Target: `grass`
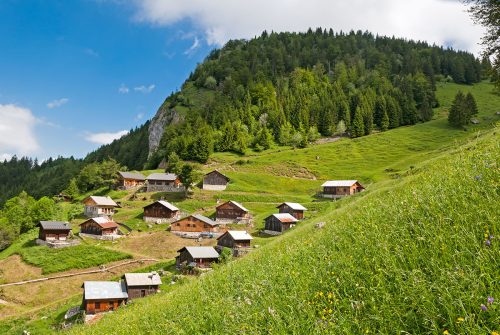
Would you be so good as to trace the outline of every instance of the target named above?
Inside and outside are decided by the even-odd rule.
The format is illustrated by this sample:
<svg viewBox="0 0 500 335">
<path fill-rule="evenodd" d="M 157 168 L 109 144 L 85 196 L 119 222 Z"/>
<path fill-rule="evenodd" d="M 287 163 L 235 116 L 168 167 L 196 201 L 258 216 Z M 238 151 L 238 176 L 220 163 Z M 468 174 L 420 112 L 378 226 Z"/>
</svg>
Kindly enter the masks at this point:
<svg viewBox="0 0 500 335">
<path fill-rule="evenodd" d="M 444 332 L 470 334 L 489 334 L 498 329 L 500 318 L 498 302 L 487 304 L 487 296 L 500 297 L 500 253 L 498 204 L 500 200 L 498 189 L 500 152 L 498 144 L 499 135 L 490 133 L 464 147 L 457 147 L 421 169 L 416 175 L 393 181 L 391 189 L 380 189 L 353 200 L 333 212 L 328 212 L 284 235 L 249 255 L 172 292 L 145 299 L 105 317 L 96 325 L 73 328 L 71 334 L 122 334 L 137 333 L 168 334 L 232 334 L 236 333 L 309 334 L 331 333 L 335 334 L 390 333 L 439 334 Z M 321 220 L 328 222 L 324 229 L 315 229 L 312 222 Z M 491 235 L 495 235 L 489 247 L 484 241 Z M 485 304 L 489 310 L 481 311 L 481 304 Z"/>
<path fill-rule="evenodd" d="M 72 269 L 83 269 L 125 259 L 132 258 L 130 255 L 125 253 L 93 246 L 81 245 L 59 249 L 49 248 L 45 246 L 34 246 L 21 249 L 17 251 L 26 263 L 42 268 L 43 274 L 55 273 Z"/>
</svg>

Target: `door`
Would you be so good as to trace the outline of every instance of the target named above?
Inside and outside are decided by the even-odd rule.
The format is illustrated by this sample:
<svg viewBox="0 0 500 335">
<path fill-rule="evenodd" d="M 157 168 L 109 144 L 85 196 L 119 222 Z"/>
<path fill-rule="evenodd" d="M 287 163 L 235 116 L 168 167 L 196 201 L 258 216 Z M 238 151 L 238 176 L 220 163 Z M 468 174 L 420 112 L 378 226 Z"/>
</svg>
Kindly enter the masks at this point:
<svg viewBox="0 0 500 335">
<path fill-rule="evenodd" d="M 146 290 L 142 289 L 140 293 L 140 295 L 141 297 L 145 297 L 146 295 Z"/>
</svg>

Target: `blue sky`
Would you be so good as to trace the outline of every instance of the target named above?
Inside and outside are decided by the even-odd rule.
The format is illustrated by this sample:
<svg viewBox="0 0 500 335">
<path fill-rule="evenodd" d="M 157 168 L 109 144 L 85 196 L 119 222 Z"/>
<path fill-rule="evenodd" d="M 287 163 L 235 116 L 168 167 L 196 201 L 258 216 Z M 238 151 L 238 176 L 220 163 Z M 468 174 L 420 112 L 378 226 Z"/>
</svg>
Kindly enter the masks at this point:
<svg viewBox="0 0 500 335">
<path fill-rule="evenodd" d="M 320 26 L 337 30 L 363 29 L 378 33 L 431 41 L 478 53 L 482 28 L 472 25 L 464 6 L 457 0 L 428 0 L 410 1 L 388 0 L 353 0 L 349 1 L 315 0 L 304 1 L 278 0 L 133 0 L 0 0 L 0 159 L 14 155 L 28 155 L 42 159 L 59 155 L 80 157 L 150 119 L 167 96 L 180 87 L 183 81 L 212 48 L 220 46 L 231 38 L 251 38 L 265 29 L 277 31 L 303 31 L 310 27 Z"/>
</svg>

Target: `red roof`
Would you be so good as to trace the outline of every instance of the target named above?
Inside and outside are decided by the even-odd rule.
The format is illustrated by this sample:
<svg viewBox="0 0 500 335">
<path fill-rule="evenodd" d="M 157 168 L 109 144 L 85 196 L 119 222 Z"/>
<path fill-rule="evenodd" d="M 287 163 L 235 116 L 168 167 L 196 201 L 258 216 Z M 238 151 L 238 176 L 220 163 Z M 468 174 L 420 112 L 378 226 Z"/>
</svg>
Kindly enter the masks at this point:
<svg viewBox="0 0 500 335">
<path fill-rule="evenodd" d="M 109 222 L 105 223 L 99 224 L 100 227 L 104 229 L 109 228 L 118 228 L 118 225 L 114 222 Z"/>
</svg>

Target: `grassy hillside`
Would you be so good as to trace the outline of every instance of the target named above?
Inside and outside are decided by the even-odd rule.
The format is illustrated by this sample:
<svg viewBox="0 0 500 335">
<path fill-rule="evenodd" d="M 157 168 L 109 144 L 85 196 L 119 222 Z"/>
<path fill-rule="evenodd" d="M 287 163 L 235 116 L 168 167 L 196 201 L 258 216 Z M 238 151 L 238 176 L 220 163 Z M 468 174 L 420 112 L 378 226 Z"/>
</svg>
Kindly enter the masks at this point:
<svg viewBox="0 0 500 335">
<path fill-rule="evenodd" d="M 500 297 L 500 274 L 498 233 L 499 171 L 500 152 L 498 145 L 499 135 L 493 131 L 482 137 L 427 166 L 418 174 L 393 183 L 391 189 L 375 191 L 317 219 L 328 222 L 324 229 L 315 229 L 311 223 L 303 224 L 292 232 L 276 239 L 258 251 L 172 293 L 145 299 L 106 317 L 96 325 L 75 329 L 72 333 L 115 334 L 138 333 L 176 334 L 255 333 L 303 334 L 322 333 L 416 333 L 441 334 L 445 331 L 471 334 L 490 333 L 499 327 L 498 303 L 488 304 L 487 297 Z M 482 303 L 488 310 L 481 310 Z"/>
</svg>

